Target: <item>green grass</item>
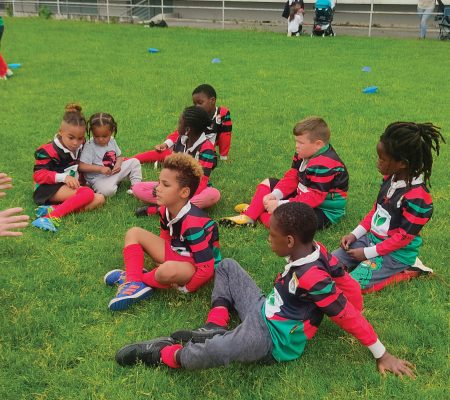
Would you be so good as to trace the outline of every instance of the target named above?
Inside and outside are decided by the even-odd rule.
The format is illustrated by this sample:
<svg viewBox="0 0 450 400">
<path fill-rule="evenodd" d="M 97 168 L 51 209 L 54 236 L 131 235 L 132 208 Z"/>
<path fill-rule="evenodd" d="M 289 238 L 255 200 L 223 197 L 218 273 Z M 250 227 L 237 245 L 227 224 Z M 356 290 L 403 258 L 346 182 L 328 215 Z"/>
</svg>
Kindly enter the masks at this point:
<svg viewBox="0 0 450 400">
<path fill-rule="evenodd" d="M 15 186 L 1 202 L 1 209 L 20 204 L 32 216 L 32 173 L 34 148 L 54 137 L 67 102 L 80 101 L 87 115 L 99 111 L 109 111 L 119 122 L 118 142 L 126 155 L 151 148 L 176 126 L 178 115 L 191 102 L 190 93 L 198 83 L 210 82 L 219 92 L 219 103 L 229 107 L 235 124 L 230 163 L 220 164 L 212 176 L 214 185 L 222 191 L 222 201 L 210 212 L 214 218 L 231 214 L 235 203 L 250 199 L 256 184 L 267 176 L 280 176 L 289 167 L 294 148 L 291 130 L 296 121 L 313 113 L 325 117 L 332 130 L 332 143 L 348 166 L 351 182 L 347 217 L 338 225 L 316 236 L 331 249 L 337 247 L 340 236 L 352 229 L 372 206 L 381 180 L 375 167 L 377 139 L 387 124 L 396 120 L 433 121 L 447 135 L 450 128 L 447 100 L 450 92 L 448 42 L 344 37 L 287 39 L 284 35 L 247 31 L 216 31 L 170 28 L 149 30 L 138 26 L 7 18 L 2 52 L 9 62 L 23 63 L 13 79 L 0 83 L 1 170 L 13 176 Z M 126 343 L 166 334 L 184 327 L 195 327 L 202 323 L 208 309 L 211 284 L 189 297 L 172 291 L 158 292 L 151 300 L 122 313 L 110 313 L 106 307 L 115 290 L 105 287 L 101 279 L 106 271 L 122 266 L 123 234 L 136 224 L 157 232 L 157 219 L 136 219 L 132 213 L 138 202 L 125 193 L 126 186 L 101 210 L 66 217 L 57 235 L 28 228 L 22 238 L 1 240 L 0 257 L 0 399 L 273 399 L 355 399 L 442 399 L 448 397 L 447 271 L 448 267 L 448 151 L 446 145 L 435 162 L 432 179 L 435 215 L 423 232 L 424 244 L 420 258 L 437 272 L 433 278 L 421 279 L 366 296 L 365 313 L 391 352 L 416 364 L 418 377 L 415 381 L 379 376 L 369 352 L 327 319 L 299 361 L 269 366 L 237 365 L 200 372 L 170 371 L 165 368 L 121 368 L 112 360 L 116 350 Z M 267 232 L 261 225 L 255 229 L 220 229 L 223 255 L 237 259 L 266 292 L 285 262 L 271 253 L 266 243 Z M 361 89 L 376 84 L 381 89 L 377 95 L 363 95 Z M 144 167 L 144 178 L 156 179 L 156 172 L 149 166 Z M 159 54 L 147 54 L 148 46 L 161 49 Z M 372 66 L 372 73 L 360 72 L 363 66 Z M 221 64 L 210 63 L 215 56 L 221 59 Z"/>
</svg>

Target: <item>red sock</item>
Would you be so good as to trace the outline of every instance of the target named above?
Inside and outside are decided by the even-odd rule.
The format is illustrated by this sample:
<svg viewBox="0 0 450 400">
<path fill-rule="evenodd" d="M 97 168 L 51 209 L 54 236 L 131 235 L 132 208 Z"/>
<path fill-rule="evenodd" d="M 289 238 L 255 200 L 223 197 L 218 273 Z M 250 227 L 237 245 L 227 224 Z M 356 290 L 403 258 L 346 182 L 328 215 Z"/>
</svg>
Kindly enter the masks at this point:
<svg viewBox="0 0 450 400">
<path fill-rule="evenodd" d="M 123 252 L 126 274 L 126 282 L 143 282 L 143 275 L 142 271 L 144 266 L 144 252 L 142 246 L 139 244 L 132 244 L 124 247 Z"/>
<path fill-rule="evenodd" d="M 1 54 L 0 55 L 0 77 L 4 77 L 6 75 L 8 67 L 7 68 L 7 64 L 3 58 Z"/>
<path fill-rule="evenodd" d="M 229 320 L 229 312 L 227 308 L 221 307 L 215 307 L 210 310 L 210 311 L 208 315 L 206 323 L 213 323 L 220 326 L 225 327 L 227 327 Z"/>
<path fill-rule="evenodd" d="M 162 152 L 157 152 L 156 150 L 152 150 L 138 154 L 131 158 L 135 158 L 139 160 L 141 164 L 143 163 L 147 163 L 159 161 L 163 161 L 166 157 L 172 153 L 172 150 L 168 149 L 167 149 Z"/>
<path fill-rule="evenodd" d="M 151 288 L 167 289 L 171 286 L 169 285 L 161 284 L 156 280 L 155 275 L 157 268 L 155 268 L 148 273 L 144 273 L 142 277 L 142 281 L 148 286 L 153 287 Z"/>
<path fill-rule="evenodd" d="M 369 288 L 361 290 L 362 294 L 367 294 L 379 291 L 385 287 L 403 281 L 407 281 L 420 275 L 420 273 L 416 271 L 409 271 L 405 270 L 396 274 L 381 282 L 376 284 Z"/>
<path fill-rule="evenodd" d="M 219 147 L 220 156 L 228 156 L 229 150 L 230 150 L 231 140 L 231 134 L 227 132 L 228 133 L 222 133 L 218 135 L 217 143 Z"/>
<path fill-rule="evenodd" d="M 70 213 L 81 209 L 91 203 L 94 199 L 95 195 L 94 191 L 90 188 L 86 187 L 80 187 L 73 196 L 64 201 L 60 204 L 53 207 L 53 211 L 47 215 L 49 217 L 54 217 L 59 218 L 64 216 Z"/>
<path fill-rule="evenodd" d="M 183 346 L 179 344 L 174 344 L 176 345 L 172 345 L 164 347 L 160 352 L 160 354 L 162 362 L 171 368 L 180 368 L 181 366 L 175 359 L 175 353 L 183 348 Z"/>
<path fill-rule="evenodd" d="M 270 188 L 263 184 L 259 184 L 256 189 L 255 193 L 248 208 L 244 213 L 246 215 L 256 221 L 258 218 L 265 210 L 263 203 L 263 197 L 271 192 Z"/>
<path fill-rule="evenodd" d="M 270 220 L 271 214 L 268 213 L 268 212 L 264 212 L 259 216 L 259 220 L 265 225 L 265 227 L 269 229 L 270 224 Z"/>
</svg>

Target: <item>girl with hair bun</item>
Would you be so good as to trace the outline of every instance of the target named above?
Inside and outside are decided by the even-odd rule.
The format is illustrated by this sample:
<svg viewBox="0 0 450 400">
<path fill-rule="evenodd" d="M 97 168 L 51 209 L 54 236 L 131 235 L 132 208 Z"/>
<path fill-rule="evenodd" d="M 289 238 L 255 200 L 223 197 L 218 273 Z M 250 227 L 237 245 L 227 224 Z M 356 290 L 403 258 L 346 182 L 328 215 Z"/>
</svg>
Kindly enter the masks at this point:
<svg viewBox="0 0 450 400">
<path fill-rule="evenodd" d="M 35 187 L 33 197 L 35 202 L 39 206 L 36 210 L 36 219 L 31 223 L 34 227 L 44 230 L 56 232 L 61 217 L 72 212 L 91 210 L 104 204 L 105 200 L 104 196 L 96 193 L 91 189 L 80 184 L 78 172 L 78 167 L 81 150 L 85 141 L 86 128 L 87 124 L 80 105 L 71 103 L 66 106 L 59 130 L 52 141 L 40 146 L 35 152 L 35 162 L 33 178 Z"/>
</svg>

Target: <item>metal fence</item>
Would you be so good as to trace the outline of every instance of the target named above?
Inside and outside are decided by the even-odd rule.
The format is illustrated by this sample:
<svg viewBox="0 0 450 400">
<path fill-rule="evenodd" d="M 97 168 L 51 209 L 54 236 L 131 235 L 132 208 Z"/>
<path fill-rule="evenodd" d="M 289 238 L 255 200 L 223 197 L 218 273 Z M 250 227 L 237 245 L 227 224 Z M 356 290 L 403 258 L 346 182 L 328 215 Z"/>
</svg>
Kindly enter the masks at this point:
<svg viewBox="0 0 450 400">
<path fill-rule="evenodd" d="M 15 16 L 25 16 L 36 15 L 43 10 L 61 18 L 75 18 L 84 17 L 94 19 L 103 19 L 108 22 L 123 21 L 147 21 L 157 15 L 164 19 L 166 15 L 179 15 L 188 10 L 192 10 L 190 15 L 195 15 L 196 11 L 204 16 L 208 13 L 214 14 L 213 21 L 220 21 L 222 29 L 228 20 L 236 21 L 239 15 L 245 13 L 255 14 L 259 12 L 271 15 L 280 15 L 283 3 L 277 8 L 273 8 L 273 3 L 257 2 L 249 2 L 245 3 L 241 0 L 193 0 L 189 1 L 177 0 L 0 0 L 0 10 Z M 372 35 L 372 31 L 374 16 L 416 16 L 416 12 L 408 11 L 375 10 L 373 1 L 367 6 L 367 10 L 353 9 L 348 4 L 345 10 L 336 9 L 336 15 L 344 14 L 365 17 L 368 37 Z"/>
</svg>

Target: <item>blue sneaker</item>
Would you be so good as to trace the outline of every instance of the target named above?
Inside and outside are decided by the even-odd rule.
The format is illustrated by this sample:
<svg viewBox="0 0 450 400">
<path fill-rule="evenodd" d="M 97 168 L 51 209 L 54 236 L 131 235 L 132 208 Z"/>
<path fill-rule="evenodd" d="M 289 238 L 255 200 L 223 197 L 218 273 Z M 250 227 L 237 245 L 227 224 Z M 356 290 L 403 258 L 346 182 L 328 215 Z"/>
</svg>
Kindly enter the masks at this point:
<svg viewBox="0 0 450 400">
<path fill-rule="evenodd" d="M 37 227 L 35 228 L 41 229 L 47 231 L 56 232 L 58 231 L 57 226 L 59 226 L 60 219 L 56 218 L 49 218 L 41 217 L 36 219 L 32 222 L 32 226 Z"/>
<path fill-rule="evenodd" d="M 114 269 L 105 274 L 104 279 L 105 284 L 109 286 L 113 286 L 117 284 L 121 285 L 126 282 L 125 275 L 125 271 L 123 270 L 118 269 Z"/>
<path fill-rule="evenodd" d="M 109 302 L 108 308 L 112 311 L 119 311 L 124 310 L 128 308 L 133 304 L 140 301 L 145 299 L 151 296 L 153 292 L 153 289 L 142 282 L 127 282 L 119 286 L 116 296 Z"/>
<path fill-rule="evenodd" d="M 44 217 L 53 211 L 53 207 L 50 205 L 41 205 L 35 209 L 35 214 L 37 218 Z"/>
</svg>

